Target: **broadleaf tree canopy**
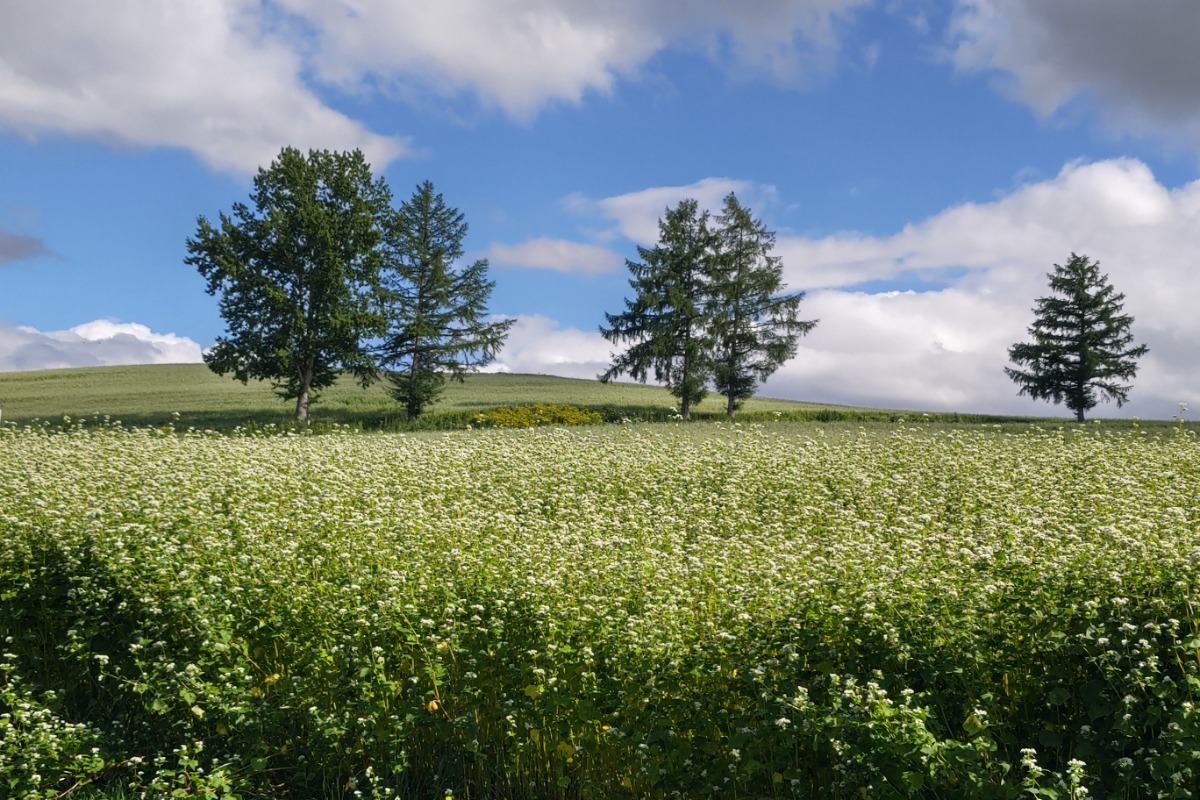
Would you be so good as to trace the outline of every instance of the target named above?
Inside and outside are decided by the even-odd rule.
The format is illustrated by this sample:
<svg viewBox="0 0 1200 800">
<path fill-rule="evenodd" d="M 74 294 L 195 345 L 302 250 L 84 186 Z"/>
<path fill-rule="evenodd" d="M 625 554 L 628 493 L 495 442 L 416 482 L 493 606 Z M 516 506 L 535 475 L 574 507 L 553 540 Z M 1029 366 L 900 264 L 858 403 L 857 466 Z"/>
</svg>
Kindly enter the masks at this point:
<svg viewBox="0 0 1200 800">
<path fill-rule="evenodd" d="M 235 203 L 229 216 L 222 211 L 217 227 L 200 215 L 196 236 L 187 240 L 187 261 L 207 279 L 207 293 L 220 296 L 219 309 L 229 329 L 203 358 L 213 371 L 245 382 L 251 379 L 271 381 L 280 397 L 296 400 L 295 419 L 307 422 L 310 403 L 344 371 L 353 372 L 364 384 L 376 376 L 375 360 L 368 348 L 368 340 L 383 334 L 387 321 L 380 303 L 381 223 L 389 210 L 390 192 L 382 179 L 375 180 L 362 153 L 285 148 L 269 167 L 258 170 L 250 204 Z"/>
</svg>

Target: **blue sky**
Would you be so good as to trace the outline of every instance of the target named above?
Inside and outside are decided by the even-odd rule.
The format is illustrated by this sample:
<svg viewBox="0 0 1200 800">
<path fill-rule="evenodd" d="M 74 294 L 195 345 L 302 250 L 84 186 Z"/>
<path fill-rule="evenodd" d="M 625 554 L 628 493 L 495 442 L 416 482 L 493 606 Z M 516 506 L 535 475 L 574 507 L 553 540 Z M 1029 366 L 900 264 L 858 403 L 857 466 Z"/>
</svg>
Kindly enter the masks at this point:
<svg viewBox="0 0 1200 800">
<path fill-rule="evenodd" d="M 558 0 L 179 0 L 168 4 L 137 0 L 9 0 L 0 7 L 0 370 L 196 360 L 224 329 L 215 302 L 182 258 L 197 221 L 247 199 L 253 173 L 286 146 L 361 149 L 401 202 L 426 178 L 467 217 L 469 257 L 488 257 L 496 285 L 491 310 L 518 320 L 498 364 L 506 370 L 591 377 L 604 369 L 613 348 L 596 333 L 606 311 L 620 311 L 628 289 L 624 260 L 655 241 L 659 216 L 685 196 L 715 209 L 731 190 L 776 232 L 789 288 L 807 291 L 804 314 L 822 321 L 761 393 L 798 399 L 914 409 L 1065 414 L 1066 410 L 1020 397 L 1003 373 L 1008 345 L 1023 339 L 1051 268 L 1078 251 L 1099 260 L 1135 317 L 1134 337 L 1149 347 L 1127 406 L 1100 405 L 1098 414 L 1167 418 L 1196 397 L 1200 372 L 1200 268 L 1200 8 L 1191 0 L 1055 0 Z"/>
</svg>

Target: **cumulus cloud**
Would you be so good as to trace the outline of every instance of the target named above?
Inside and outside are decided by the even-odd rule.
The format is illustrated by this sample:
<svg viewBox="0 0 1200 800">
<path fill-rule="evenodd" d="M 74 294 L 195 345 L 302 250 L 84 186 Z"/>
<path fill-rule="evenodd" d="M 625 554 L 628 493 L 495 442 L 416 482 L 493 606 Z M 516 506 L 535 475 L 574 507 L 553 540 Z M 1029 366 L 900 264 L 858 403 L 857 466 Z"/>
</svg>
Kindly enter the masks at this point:
<svg viewBox="0 0 1200 800">
<path fill-rule="evenodd" d="M 1200 132 L 1200 84 L 1194 78 L 1200 71 L 1200 18 L 1193 0 L 1160 0 L 1152 4 L 1105 0 L 958 0 L 950 31 L 953 63 L 962 70 L 1000 72 L 1002 88 L 1043 114 L 1050 114 L 1082 96 L 1093 100 L 1111 123 L 1126 131 L 1140 133 L 1165 130 L 1192 136 Z"/>
<path fill-rule="evenodd" d="M 748 3 L 743 0 L 613 0 L 601 4 L 585 0 L 504 0 L 464 0 L 452 3 L 430 3 L 425 0 L 359 0 L 350 10 L 345 3 L 322 0 L 280 0 L 281 4 L 313 25 L 318 46 L 312 61 L 322 80 L 352 88 L 372 79 L 407 91 L 422 90 L 450 96 L 466 91 L 513 116 L 529 117 L 548 101 L 578 102 L 588 92 L 609 93 L 620 76 L 634 74 L 657 52 L 669 46 L 691 46 L 732 68 L 749 69 L 784 80 L 795 80 L 831 71 L 839 49 L 838 28 L 869 0 L 784 0 Z"/>
<path fill-rule="evenodd" d="M 1172 192 L 1160 184 L 1145 164 L 1132 158 L 1098 162 L 1068 164 L 1054 179 L 1025 186 L 992 203 L 969 203 L 953 207 L 886 238 L 844 234 L 814 240 L 795 237 L 779 237 L 777 254 L 783 256 L 788 282 L 808 288 L 847 286 L 866 281 L 892 278 L 909 271 L 935 271 L 953 267 L 980 274 L 968 280 L 985 283 L 978 291 L 1014 290 L 1027 294 L 1032 279 L 1041 284 L 1041 274 L 1076 249 L 1099 257 L 1108 256 L 1122 276 L 1140 283 L 1146 269 L 1158 269 L 1155 265 L 1176 264 L 1187 255 L 1171 251 L 1176 246 L 1194 247 L 1200 232 L 1195 229 L 1200 207 L 1200 184 L 1192 184 Z M 1035 264 L 1043 266 L 1032 277 L 1026 268 Z"/>
<path fill-rule="evenodd" d="M 770 379 L 764 394 L 840 404 L 884 408 L 1050 415 L 1053 411 L 1016 397 L 1014 385 L 1003 375 L 1007 347 L 1022 336 L 1029 310 L 961 289 L 951 288 L 938 291 L 870 293 L 824 290 L 809 295 L 803 307 L 805 315 L 822 321 L 800 344 L 798 355 Z"/>
<path fill-rule="evenodd" d="M 0 125 L 34 139 L 48 132 L 97 138 L 143 146 L 168 146 L 189 149 L 215 168 L 247 172 L 269 163 L 284 145 L 338 149 L 361 148 L 377 169 L 408 150 L 406 141 L 369 132 L 363 125 L 330 108 L 304 82 L 303 38 L 270 14 L 270 4 L 249 0 L 190 0 L 150 5 L 133 0 L 98 3 L 80 0 L 46 3 L 35 0 L 12 0 L 0 6 Z"/>
<path fill-rule="evenodd" d="M 638 79 L 659 52 L 684 49 L 703 54 L 729 72 L 797 84 L 836 71 L 846 33 L 869 0 L 616 0 L 599 4 L 588 0 L 460 0 L 438 3 L 416 0 L 182 0 L 170 3 L 10 0 L 0 6 L 0 126 L 32 138 L 59 133 L 143 146 L 187 148 L 218 169 L 248 171 L 267 163 L 283 146 L 361 148 L 376 167 L 414 151 L 407 138 L 374 132 L 332 106 L 328 96 L 380 95 L 410 101 L 466 97 L 519 119 L 530 119 L 549 102 L 578 103 L 590 94 L 611 94 L 621 79 Z M 1200 49 L 1194 47 L 1200 25 L 1192 0 L 1164 0 L 1150 5 L 1108 0 L 957 0 L 948 33 L 952 61 L 959 70 L 998 73 L 1011 94 L 1047 115 L 1078 97 L 1092 98 L 1113 123 L 1131 131 L 1166 130 L 1193 139 L 1200 130 Z M 877 55 L 877 43 L 867 46 L 867 64 Z"/>
<path fill-rule="evenodd" d="M 731 192 L 737 194 L 744 205 L 753 208 L 772 197 L 775 191 L 773 187 L 756 185 L 748 181 L 717 177 L 708 177 L 688 185 L 653 187 L 597 200 L 578 194 L 568 196 L 565 201 L 568 208 L 582 215 L 588 215 L 603 219 L 616 226 L 608 235 L 619 234 L 640 245 L 652 246 L 659 238 L 659 221 L 669 207 L 673 207 L 685 199 L 695 199 L 702 210 L 719 212 L 725 197 Z"/>
<path fill-rule="evenodd" d="M 487 253 L 489 260 L 499 265 L 589 275 L 597 275 L 617 271 L 624 263 L 623 257 L 608 249 L 600 246 L 558 239 L 538 238 L 516 245 L 498 243 L 491 245 Z"/>
<path fill-rule="evenodd" d="M 1029 185 L 991 203 L 960 205 L 885 238 L 844 235 L 818 240 L 782 238 L 777 253 L 784 257 L 786 281 L 795 288 L 815 289 L 805 307 L 806 314 L 822 318 L 821 326 L 803 342 L 801 355 L 771 380 L 771 389 L 834 402 L 943 410 L 982 410 L 1010 413 L 1061 413 L 1061 409 L 1015 397 L 1015 387 L 1003 374 L 1009 344 L 1026 339 L 1035 299 L 1048 293 L 1046 274 L 1076 251 L 1098 260 L 1114 286 L 1126 295 L 1125 309 L 1135 317 L 1134 337 L 1151 348 L 1141 364 L 1129 405 L 1097 407 L 1096 413 L 1168 418 L 1180 403 L 1200 396 L 1200 360 L 1193 345 L 1200 336 L 1200 320 L 1193 311 L 1200 282 L 1193 255 L 1200 246 L 1200 180 L 1174 190 L 1162 186 L 1142 162 L 1124 159 L 1088 164 L 1070 164 L 1053 180 Z M 853 284 L 867 280 L 909 280 L 923 272 L 934 277 L 934 289 L 921 292 L 868 293 L 852 291 Z"/>
<path fill-rule="evenodd" d="M 168 363 L 192 363 L 202 361 L 202 350 L 194 340 L 171 333 L 158 333 L 141 324 L 96 320 L 67 330 L 43 332 L 27 326 L 13 326 L 0 322 L 0 371 L 17 371 L 73 367 Z"/>
<path fill-rule="evenodd" d="M 13 262 L 48 254 L 48 250 L 41 239 L 17 234 L 4 229 L 0 227 L 0 265 L 10 262 Z"/>
<path fill-rule="evenodd" d="M 548 374 L 566 377 L 593 378 L 608 368 L 611 356 L 611 345 L 598 334 L 563 325 L 556 321 L 540 315 L 518 316 L 510 330 L 503 349 L 490 367 L 490 371 L 530 374 Z"/>
<path fill-rule="evenodd" d="M 411 101 L 467 96 L 516 118 L 529 119 L 548 102 L 578 102 L 589 93 L 609 93 L 622 76 L 635 76 L 657 52 L 673 47 L 694 48 L 730 68 L 792 81 L 831 71 L 839 49 L 839 30 L 867 0 L 785 0 L 747 3 L 742 0 L 670 0 L 646 4 L 640 0 L 545 2 L 541 0 L 468 0 L 434 3 L 423 0 L 179 0 L 169 3 L 11 0 L 0 6 L 0 126 L 34 139 L 54 132 L 144 146 L 188 148 L 218 170 L 251 171 L 268 163 L 283 145 L 363 150 L 375 168 L 413 151 L 407 138 L 376 133 L 332 107 L 322 94 L 379 94 Z"/>
<path fill-rule="evenodd" d="M 1133 316 L 1135 341 L 1149 346 L 1150 354 L 1141 360 L 1130 402 L 1121 409 L 1103 403 L 1093 413 L 1169 419 L 1182 401 L 1200 404 L 1199 316 L 1194 313 L 1194 298 L 1200 295 L 1200 274 L 1193 255 L 1200 250 L 1200 180 L 1172 190 L 1162 185 L 1143 162 L 1131 159 L 1069 164 L 1053 179 L 1029 184 L 991 202 L 958 205 L 883 238 L 847 233 L 816 239 L 787 235 L 778 238 L 775 254 L 782 256 L 788 288 L 808 291 L 802 314 L 821 322 L 800 344 L 800 353 L 769 380 L 763 394 L 861 406 L 1023 414 L 1066 414 L 1062 408 L 1021 398 L 1003 372 L 1010 344 L 1027 339 L 1035 299 L 1048 293 L 1047 274 L 1074 251 L 1098 260 Z M 686 187 L 657 188 L 583 204 L 578 208 L 617 222 L 620 230 L 637 241 L 654 242 L 660 207 L 704 187 L 717 199 L 730 189 L 766 194 L 761 187 L 727 179 L 711 179 Z M 598 335 L 583 334 L 549 349 L 545 360 L 534 349 L 521 364 L 537 371 L 565 374 L 595 373 L 607 346 Z M 539 318 L 540 334 L 554 342 L 555 323 Z M 865 283 L 894 285 L 895 291 L 866 291 Z M 585 358 L 572 358 L 569 345 L 578 345 Z M 590 363 L 587 371 L 575 367 L 581 359 Z"/>
</svg>

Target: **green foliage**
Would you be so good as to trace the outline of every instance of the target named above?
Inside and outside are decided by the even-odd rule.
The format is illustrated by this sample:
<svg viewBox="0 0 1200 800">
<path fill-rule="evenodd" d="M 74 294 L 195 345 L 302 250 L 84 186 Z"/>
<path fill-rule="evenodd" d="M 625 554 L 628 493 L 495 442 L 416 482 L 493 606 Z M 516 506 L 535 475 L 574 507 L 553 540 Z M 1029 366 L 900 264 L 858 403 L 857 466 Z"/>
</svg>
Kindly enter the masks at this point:
<svg viewBox="0 0 1200 800">
<path fill-rule="evenodd" d="M 487 303 L 495 283 L 487 279 L 488 262 L 482 259 L 458 270 L 454 264 L 464 253 L 463 243 L 468 227 L 461 212 L 447 205 L 428 180 L 390 217 L 386 228 L 388 261 L 384 276 L 390 329 L 379 350 L 395 399 L 404 405 L 410 423 L 441 395 L 447 375 L 461 382 L 465 372 L 491 363 L 502 345 L 514 320 L 488 321 Z"/>
<path fill-rule="evenodd" d="M 798 319 L 799 309 L 804 293 L 779 294 L 783 287 L 781 259 L 771 255 L 776 237 L 730 193 L 725 199 L 723 211 L 716 224 L 717 246 L 709 261 L 711 304 L 710 315 L 713 344 L 713 381 L 716 391 L 726 398 L 726 414 L 731 420 L 746 398 L 754 395 L 759 385 L 796 353 L 798 338 L 812 330 L 818 321 Z"/>
<path fill-rule="evenodd" d="M 707 212 L 701 213 L 695 200 L 685 200 L 659 220 L 660 242 L 652 249 L 638 247 L 642 262 L 627 261 L 635 296 L 620 315 L 606 314 L 607 327 L 600 327 L 601 335 L 615 343 L 631 343 L 628 349 L 614 357 L 611 367 L 599 377 L 605 382 L 625 373 L 643 382 L 651 374 L 679 399 L 682 418 L 690 420 L 693 407 L 704 399 L 710 383 L 725 397 L 725 414 L 730 419 L 757 387 L 796 352 L 797 338 L 813 329 L 817 322 L 797 319 L 803 292 L 782 295 L 782 268 L 779 258 L 771 255 L 776 237 L 729 193 L 714 228 Z"/>
<path fill-rule="evenodd" d="M 1200 728 L 1200 535 L 1200 447 L 1189 430 L 935 430 L 893 425 L 878 434 L 813 426 L 618 426 L 416 435 L 229 437 L 74 425 L 0 429 L 0 638 L 5 656 L 0 673 L 0 793 L 49 797 L 101 775 L 119 797 L 322 797 L 671 798 L 1079 798 L 1082 788 L 1111 799 L 1182 797 L 1196 785 Z"/>
<path fill-rule="evenodd" d="M 601 326 L 600 333 L 613 343 L 632 342 L 627 350 L 615 356 L 611 367 L 599 377 L 606 382 L 626 373 L 643 382 L 651 375 L 680 400 L 680 413 L 689 420 L 691 408 L 705 398 L 711 367 L 711 342 L 708 321 L 706 264 L 715 241 L 708 226 L 709 212 L 699 212 L 697 202 L 689 199 L 668 210 L 659 223 L 659 241 L 654 248 L 637 248 L 642 262 L 626 261 L 633 276 L 629 282 L 636 295 L 633 300 L 625 299 L 626 310 L 619 314 L 605 314 L 608 327 Z"/>
<path fill-rule="evenodd" d="M 101 751 L 102 733 L 91 725 L 71 722 L 61 715 L 61 696 L 53 689 L 40 690 L 23 680 L 16 667 L 17 655 L 5 649 L 0 662 L 0 795 L 15 798 L 55 798 L 97 779 L 113 766 Z"/>
<path fill-rule="evenodd" d="M 604 422 L 604 416 L 601 412 L 563 404 L 544 404 L 539 403 L 526 406 L 514 406 L 502 407 L 476 416 L 474 420 L 477 425 L 484 427 L 517 428 L 528 428 L 546 425 L 592 425 Z"/>
<path fill-rule="evenodd" d="M 1005 368 L 1005 373 L 1021 387 L 1019 393 L 1065 405 L 1076 414 L 1077 421 L 1084 422 L 1086 412 L 1096 405 L 1098 393 L 1105 400 L 1115 400 L 1119 408 L 1127 399 L 1131 386 L 1122 382 L 1136 377 L 1136 360 L 1148 352 L 1147 346 L 1134 346 L 1130 329 L 1134 317 L 1122 313 L 1124 295 L 1116 292 L 1099 270 L 1099 263 L 1073 253 L 1065 266 L 1057 265 L 1048 277 L 1052 295 L 1038 299 L 1034 308 L 1035 321 L 1028 331 L 1033 338 L 1033 342 L 1013 344 L 1008 355 L 1017 368 Z"/>
<path fill-rule="evenodd" d="M 220 295 L 219 308 L 229 330 L 204 357 L 214 373 L 230 374 L 244 383 L 251 379 L 272 381 L 279 396 L 296 400 L 295 419 L 305 422 L 319 391 L 333 384 L 340 371 L 349 371 L 366 383 L 376 375 L 375 361 L 365 347 L 365 339 L 383 334 L 387 322 L 379 306 L 381 224 L 388 211 L 390 192 L 382 179 L 375 180 L 361 152 L 310 151 L 307 155 L 286 147 L 268 168 L 260 169 L 254 180 L 253 207 L 236 202 L 232 216 L 221 213 L 218 228 L 199 216 L 197 235 L 187 241 L 189 256 L 184 260 L 206 277 L 208 294 Z"/>
</svg>

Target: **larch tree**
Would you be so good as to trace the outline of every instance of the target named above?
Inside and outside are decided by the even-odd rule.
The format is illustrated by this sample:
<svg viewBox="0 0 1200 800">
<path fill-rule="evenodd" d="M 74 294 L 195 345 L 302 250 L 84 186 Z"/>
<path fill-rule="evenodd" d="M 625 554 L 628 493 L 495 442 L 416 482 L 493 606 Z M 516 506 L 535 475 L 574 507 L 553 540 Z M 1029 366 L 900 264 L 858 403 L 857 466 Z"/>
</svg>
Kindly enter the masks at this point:
<svg viewBox="0 0 1200 800">
<path fill-rule="evenodd" d="M 447 377 L 461 381 L 465 373 L 492 362 L 502 346 L 513 321 L 491 319 L 487 306 L 495 283 L 488 279 L 488 262 L 484 258 L 461 267 L 456 264 L 464 254 L 463 242 L 469 228 L 462 213 L 448 205 L 428 180 L 390 216 L 385 228 L 387 260 L 383 278 L 390 329 L 377 350 L 394 398 L 404 405 L 409 422 L 417 418 L 442 392 Z"/>
<path fill-rule="evenodd" d="M 214 373 L 233 374 L 238 381 L 270 380 L 281 397 L 295 400 L 295 420 L 305 422 L 320 390 L 332 385 L 341 371 L 350 371 L 365 384 L 377 376 L 376 364 L 368 343 L 385 332 L 387 320 L 380 305 L 381 223 L 390 211 L 390 193 L 383 179 L 375 179 L 362 153 L 285 148 L 269 166 L 257 171 L 250 204 L 235 203 L 229 216 L 223 212 L 216 227 L 200 215 L 196 236 L 187 240 L 188 262 L 206 278 L 208 294 L 220 295 L 219 308 L 229 330 L 203 358 Z"/>
<path fill-rule="evenodd" d="M 651 375 L 679 400 L 681 417 L 690 420 L 691 408 L 706 396 L 711 369 L 711 342 L 708 320 L 709 310 L 707 264 L 714 246 L 708 213 L 700 211 L 695 200 L 687 199 L 668 209 L 659 223 L 659 242 L 652 248 L 638 247 L 640 261 L 627 260 L 634 297 L 625 301 L 625 309 L 621 314 L 605 314 L 607 326 L 600 326 L 600 332 L 609 342 L 630 344 L 627 350 L 614 356 L 610 368 L 598 377 L 607 383 L 624 373 L 644 383 Z"/>
<path fill-rule="evenodd" d="M 715 219 L 716 248 L 708 261 L 709 324 L 711 333 L 713 382 L 716 392 L 726 397 L 726 416 L 732 419 L 744 400 L 754 395 L 760 385 L 796 352 L 798 339 L 816 327 L 817 320 L 801 320 L 798 315 L 804 292 L 784 293 L 781 258 L 772 255 L 776 237 L 731 193 L 725 197 L 722 214 Z"/>
<path fill-rule="evenodd" d="M 1127 382 L 1137 375 L 1137 359 L 1149 352 L 1145 345 L 1134 346 L 1131 330 L 1133 317 L 1123 313 L 1124 294 L 1118 293 L 1099 270 L 1099 263 L 1073 253 L 1065 266 L 1054 264 L 1054 271 L 1048 274 L 1050 295 L 1037 299 L 1034 309 L 1035 319 L 1028 331 L 1033 341 L 1013 344 L 1007 352 L 1015 367 L 1006 367 L 1005 372 L 1020 387 L 1019 394 L 1064 405 L 1075 414 L 1078 422 L 1085 422 L 1085 413 L 1096 405 L 1098 399 L 1115 400 L 1119 408 L 1127 399 L 1131 385 Z"/>
</svg>

